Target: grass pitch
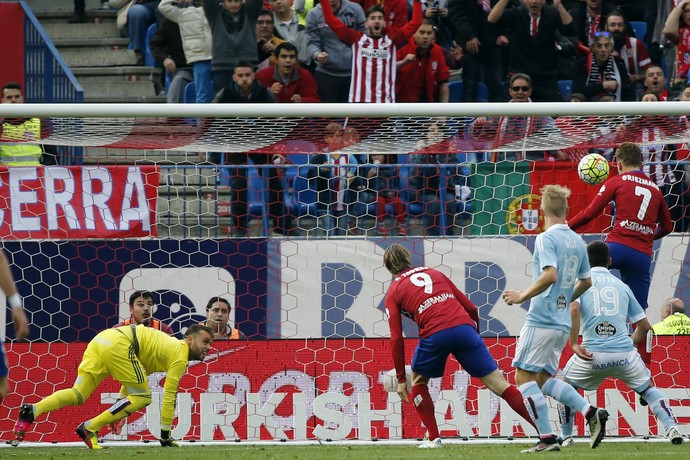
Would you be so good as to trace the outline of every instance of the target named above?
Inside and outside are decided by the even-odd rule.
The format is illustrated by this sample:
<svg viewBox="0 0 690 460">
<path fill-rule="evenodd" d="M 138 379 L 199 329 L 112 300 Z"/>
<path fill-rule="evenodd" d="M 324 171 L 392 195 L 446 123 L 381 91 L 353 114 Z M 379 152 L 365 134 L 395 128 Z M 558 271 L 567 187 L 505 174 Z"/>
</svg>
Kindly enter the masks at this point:
<svg viewBox="0 0 690 460">
<path fill-rule="evenodd" d="M 397 460 L 408 458 L 416 460 L 461 459 L 484 460 L 526 458 L 520 451 L 532 444 L 521 441 L 498 443 L 486 443 L 455 441 L 448 441 L 442 449 L 427 450 L 417 449 L 418 443 L 394 444 L 386 442 L 367 444 L 337 444 L 333 443 L 297 445 L 291 443 L 279 444 L 255 444 L 249 445 L 240 443 L 206 444 L 185 443 L 179 448 L 163 448 L 152 443 L 133 446 L 114 445 L 97 451 L 91 451 L 82 445 L 77 447 L 71 442 L 69 447 L 52 445 L 23 445 L 14 448 L 9 446 L 0 447 L 0 459 L 74 459 L 79 458 L 117 460 L 200 460 L 221 458 L 244 459 L 307 460 L 334 459 L 384 459 Z M 690 444 L 674 446 L 667 441 L 663 442 L 645 441 L 639 442 L 605 441 L 596 449 L 590 449 L 588 443 L 583 440 L 572 447 L 565 448 L 558 452 L 549 452 L 535 455 L 542 456 L 568 458 L 568 460 L 625 458 L 625 460 L 642 459 L 646 460 L 667 458 L 672 459 L 690 458 Z"/>
</svg>

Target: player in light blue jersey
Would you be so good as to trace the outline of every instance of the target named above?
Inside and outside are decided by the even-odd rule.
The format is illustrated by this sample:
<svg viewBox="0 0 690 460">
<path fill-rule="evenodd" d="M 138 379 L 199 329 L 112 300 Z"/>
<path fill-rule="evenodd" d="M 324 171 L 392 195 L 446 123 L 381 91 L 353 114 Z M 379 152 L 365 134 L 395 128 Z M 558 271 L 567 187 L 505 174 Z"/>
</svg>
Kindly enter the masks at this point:
<svg viewBox="0 0 690 460">
<path fill-rule="evenodd" d="M 634 345 L 644 341 L 651 327 L 643 309 L 628 286 L 608 271 L 611 262 L 608 244 L 602 241 L 595 241 L 587 246 L 592 275 L 593 286 L 581 296 L 579 300 L 571 303 L 572 327 L 570 334 L 570 345 L 575 353 L 568 362 L 564 370 L 564 379 L 575 387 L 587 390 L 596 390 L 604 379 L 615 376 L 645 399 L 658 419 L 663 425 L 672 444 L 682 444 L 684 439 L 677 427 L 668 399 L 657 389 L 651 385 L 651 374 Z M 559 405 L 563 445 L 572 445 L 573 417 L 569 407 Z M 632 336 L 628 335 L 628 321 L 637 325 Z M 578 337 L 582 331 L 582 344 L 578 344 Z"/>
<path fill-rule="evenodd" d="M 574 388 L 563 381 L 552 377 L 558 369 L 561 353 L 568 340 L 571 324 L 569 305 L 591 286 L 590 269 L 584 242 L 566 223 L 567 205 L 570 189 L 556 185 L 547 185 L 542 190 L 541 208 L 544 215 L 546 231 L 536 237 L 533 259 L 534 273 L 534 283 L 523 291 L 506 290 L 503 294 L 504 301 L 509 305 L 518 304 L 531 300 L 525 324 L 520 332 L 513 364 L 516 369 L 516 381 L 539 431 L 540 439 L 536 445 L 522 452 L 539 452 L 559 450 L 559 445 L 548 417 L 548 408 L 545 395 L 553 397 L 567 406 L 575 408 L 585 416 L 592 436 L 590 446 L 595 449 L 603 439 L 608 413 L 589 404 Z"/>
</svg>

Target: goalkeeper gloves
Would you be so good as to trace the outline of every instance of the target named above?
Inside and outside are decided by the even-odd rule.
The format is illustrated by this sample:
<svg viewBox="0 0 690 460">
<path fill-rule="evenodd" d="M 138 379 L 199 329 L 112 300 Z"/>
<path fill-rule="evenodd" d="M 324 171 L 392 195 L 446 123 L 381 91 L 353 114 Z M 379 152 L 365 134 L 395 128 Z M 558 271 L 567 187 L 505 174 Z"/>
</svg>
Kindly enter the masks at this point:
<svg viewBox="0 0 690 460">
<path fill-rule="evenodd" d="M 170 430 L 161 430 L 161 435 L 160 442 L 161 446 L 166 447 L 178 447 L 180 446 L 178 442 L 171 437 L 171 433 Z"/>
</svg>

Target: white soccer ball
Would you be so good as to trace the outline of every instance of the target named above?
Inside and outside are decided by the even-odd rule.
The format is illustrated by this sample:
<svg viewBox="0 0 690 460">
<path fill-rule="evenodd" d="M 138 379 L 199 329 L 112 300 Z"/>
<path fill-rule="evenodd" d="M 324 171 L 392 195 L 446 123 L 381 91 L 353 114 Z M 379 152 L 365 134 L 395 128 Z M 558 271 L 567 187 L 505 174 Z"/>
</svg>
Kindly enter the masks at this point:
<svg viewBox="0 0 690 460">
<path fill-rule="evenodd" d="M 590 185 L 597 185 L 604 181 L 608 177 L 610 169 L 608 161 L 601 155 L 594 153 L 583 156 L 578 165 L 578 175 L 582 181 Z"/>
<path fill-rule="evenodd" d="M 398 382 L 396 373 L 396 369 L 391 369 L 384 374 L 383 379 L 383 383 L 384 389 L 388 392 L 397 393 L 397 388 Z M 408 392 L 411 391 L 412 385 L 412 373 L 411 366 L 407 365 L 405 368 L 408 390 Z"/>
</svg>

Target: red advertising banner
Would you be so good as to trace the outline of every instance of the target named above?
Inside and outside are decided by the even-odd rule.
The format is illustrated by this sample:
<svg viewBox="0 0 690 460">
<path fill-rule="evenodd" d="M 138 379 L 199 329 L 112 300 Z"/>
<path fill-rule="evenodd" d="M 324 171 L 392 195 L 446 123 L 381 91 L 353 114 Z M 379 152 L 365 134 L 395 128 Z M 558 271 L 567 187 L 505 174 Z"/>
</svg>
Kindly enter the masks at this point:
<svg viewBox="0 0 690 460">
<path fill-rule="evenodd" d="M 215 343 L 216 349 L 203 363 L 193 362 L 181 382 L 173 434 L 178 439 L 207 441 L 226 440 L 384 439 L 421 438 L 425 432 L 413 406 L 401 403 L 397 394 L 384 392 L 382 376 L 392 367 L 388 339 L 308 339 Z M 439 422 L 444 436 L 516 436 L 537 434 L 499 398 L 488 391 L 477 379 L 470 378 L 451 357 L 443 379 L 431 379 L 430 391 L 438 412 L 445 414 Z M 11 386 L 9 394 L 0 407 L 0 434 L 4 440 L 12 439 L 12 429 L 20 403 L 33 403 L 57 390 L 71 386 L 86 343 L 9 344 L 8 351 Z M 680 425 L 690 423 L 690 377 L 679 370 L 690 366 L 690 337 L 660 337 L 653 353 L 653 381 L 670 399 Z M 73 428 L 109 407 L 119 391 L 119 384 L 108 377 L 82 406 L 66 408 L 39 417 L 26 437 L 26 441 L 57 442 L 78 441 Z M 620 382 L 608 381 L 596 393 L 589 396 L 591 402 L 607 409 L 612 416 L 607 426 L 609 435 L 656 435 L 659 431 L 648 407 L 639 405 L 636 396 Z M 125 440 L 151 439 L 159 434 L 160 402 L 164 373 L 149 376 L 154 401 L 145 411 L 128 417 Z M 510 364 L 515 346 L 515 337 L 486 340 L 491 352 L 510 383 L 515 379 Z M 406 340 L 406 355 L 409 360 L 417 340 Z M 584 434 L 584 421 L 577 416 L 575 433 Z M 550 417 L 555 428 L 558 418 L 552 402 Z M 561 362 L 563 366 L 571 353 L 566 353 Z M 103 429 L 101 435 L 113 440 Z"/>
<path fill-rule="evenodd" d="M 96 238 L 122 238 L 156 236 L 156 211 L 159 180 L 159 170 L 157 166 L 103 166 L 65 167 L 52 166 L 48 167 L 0 167 L 0 239 L 73 239 Z"/>
</svg>

